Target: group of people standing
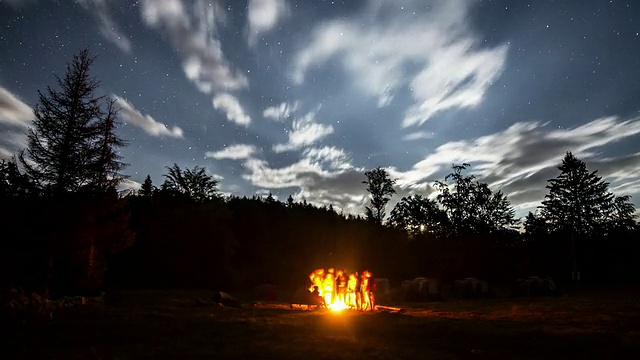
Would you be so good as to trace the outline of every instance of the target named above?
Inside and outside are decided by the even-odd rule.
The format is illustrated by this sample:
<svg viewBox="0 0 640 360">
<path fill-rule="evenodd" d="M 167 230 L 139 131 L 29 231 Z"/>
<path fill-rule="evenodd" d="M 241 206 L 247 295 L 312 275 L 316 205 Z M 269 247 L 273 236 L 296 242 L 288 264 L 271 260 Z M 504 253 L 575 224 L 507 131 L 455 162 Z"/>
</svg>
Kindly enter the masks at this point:
<svg viewBox="0 0 640 360">
<path fill-rule="evenodd" d="M 337 270 L 333 268 L 316 270 L 309 275 L 310 283 L 309 291 L 323 304 L 328 307 L 338 304 L 355 310 L 364 311 L 371 311 L 375 310 L 375 283 L 371 272 L 365 270 L 360 274 L 357 272 L 349 273 L 345 270 Z"/>
</svg>

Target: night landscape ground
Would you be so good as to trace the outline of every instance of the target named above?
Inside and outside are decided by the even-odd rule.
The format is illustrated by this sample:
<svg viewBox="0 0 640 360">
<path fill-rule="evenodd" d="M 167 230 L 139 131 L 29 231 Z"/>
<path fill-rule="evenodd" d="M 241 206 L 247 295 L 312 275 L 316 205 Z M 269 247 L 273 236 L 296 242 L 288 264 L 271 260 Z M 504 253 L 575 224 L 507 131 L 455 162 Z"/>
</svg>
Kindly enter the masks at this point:
<svg viewBox="0 0 640 360">
<path fill-rule="evenodd" d="M 54 312 L 52 317 L 43 316 L 26 320 L 19 317 L 7 318 L 0 322 L 4 335 L 3 358 L 49 358 L 62 359 L 85 358 L 120 359 L 145 358 L 293 358 L 316 359 L 339 358 L 366 359 L 448 359 L 452 358 L 557 359 L 637 359 L 640 351 L 640 290 L 607 290 L 576 292 L 555 297 L 452 300 L 414 304 L 402 304 L 404 313 L 373 313 L 317 311 L 291 309 L 288 303 L 244 303 L 242 308 L 224 307 L 203 302 L 212 292 L 182 291 L 139 291 L 121 293 L 117 305 L 86 305 Z"/>
</svg>

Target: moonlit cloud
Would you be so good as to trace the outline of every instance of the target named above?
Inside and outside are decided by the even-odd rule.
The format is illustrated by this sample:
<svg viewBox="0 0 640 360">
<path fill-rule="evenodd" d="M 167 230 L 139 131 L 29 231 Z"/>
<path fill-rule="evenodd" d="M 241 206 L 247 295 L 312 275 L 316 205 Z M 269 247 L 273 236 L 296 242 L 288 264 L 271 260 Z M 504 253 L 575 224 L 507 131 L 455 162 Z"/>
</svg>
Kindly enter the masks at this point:
<svg viewBox="0 0 640 360">
<path fill-rule="evenodd" d="M 316 30 L 311 42 L 295 55 L 292 78 L 299 84 L 303 83 L 305 74 L 313 67 L 336 58 L 347 70 L 361 90 L 378 98 L 379 107 L 389 105 L 398 89 L 407 88 L 410 92 L 414 103 L 406 110 L 402 126 L 419 125 L 430 119 L 437 113 L 449 109 L 473 107 L 481 102 L 488 87 L 501 73 L 505 65 L 507 50 L 506 45 L 483 48 L 472 32 L 467 27 L 467 18 L 472 2 L 461 0 L 434 2 L 429 10 L 407 16 L 411 7 L 418 7 L 421 2 L 411 0 L 403 7 L 396 3 L 369 0 L 370 12 L 359 18 L 347 20 L 341 19 L 322 24 Z"/>
<path fill-rule="evenodd" d="M 8 130 L 0 131 L 0 159 L 9 159 L 22 150 L 26 148 L 28 143 L 27 140 L 26 132 L 22 131 Z"/>
<path fill-rule="evenodd" d="M 212 101 L 214 108 L 223 111 L 226 115 L 228 120 L 232 122 L 245 127 L 249 125 L 251 121 L 251 117 L 247 115 L 236 97 L 230 94 L 226 93 L 216 94 Z"/>
<path fill-rule="evenodd" d="M 403 139 L 404 140 L 408 141 L 424 139 L 430 139 L 434 137 L 434 135 L 432 132 L 420 131 L 416 131 L 418 132 L 413 132 L 404 136 Z"/>
<path fill-rule="evenodd" d="M 327 205 L 332 204 L 336 210 L 343 210 L 348 213 L 359 213 L 366 197 L 362 182 L 364 180 L 363 169 L 355 168 L 351 165 L 345 152 L 340 149 L 326 147 L 317 149 L 308 149 L 298 161 L 282 167 L 274 168 L 265 160 L 251 158 L 244 161 L 243 165 L 248 172 L 242 177 L 256 187 L 276 190 L 294 188 L 298 189 L 294 196 L 298 200 L 304 199 L 315 205 Z"/>
<path fill-rule="evenodd" d="M 248 79 L 242 74 L 233 70 L 223 53 L 221 43 L 217 36 L 216 23 L 223 15 L 223 10 L 214 3 L 200 0 L 196 1 L 194 6 L 188 8 L 182 0 L 144 0 L 140 3 L 143 21 L 150 27 L 159 30 L 165 34 L 178 55 L 182 58 L 184 74 L 203 92 L 208 93 L 215 91 L 227 91 L 240 89 L 248 86 Z"/>
<path fill-rule="evenodd" d="M 284 144 L 277 144 L 273 146 L 273 150 L 278 153 L 293 150 L 298 150 L 305 146 L 311 145 L 323 138 L 333 133 L 334 129 L 332 125 L 328 125 L 317 123 L 314 113 L 309 113 L 302 118 L 294 120 L 292 124 L 292 129 L 288 134 L 288 142 Z"/>
<path fill-rule="evenodd" d="M 100 32 L 106 39 L 114 44 L 122 51 L 129 54 L 132 50 L 132 45 L 128 37 L 122 31 L 114 20 L 108 7 L 108 4 L 106 0 L 78 0 L 78 3 L 84 7 L 84 8 L 92 11 L 100 21 Z"/>
<path fill-rule="evenodd" d="M 278 21 L 286 15 L 288 11 L 288 7 L 285 0 L 249 0 L 248 7 L 248 15 L 249 35 L 248 39 L 250 44 L 255 44 L 256 40 L 261 34 L 270 30 L 276 25 Z"/>
<path fill-rule="evenodd" d="M 164 124 L 155 120 L 154 118 L 149 115 L 145 115 L 140 112 L 128 101 L 116 95 L 112 96 L 116 100 L 116 104 L 120 107 L 120 115 L 122 116 L 131 124 L 141 128 L 148 134 L 154 136 L 166 136 L 176 138 L 183 138 L 183 131 L 180 127 L 176 126 L 170 129 Z"/>
<path fill-rule="evenodd" d="M 210 158 L 219 159 L 229 159 L 233 160 L 248 159 L 252 157 L 257 151 L 255 146 L 251 145 L 241 144 L 236 144 L 224 148 L 224 149 L 214 152 L 206 152 L 205 156 Z"/>
<path fill-rule="evenodd" d="M 3 87 L 0 87 L 0 123 L 4 123 L 10 125 L 22 127 L 27 127 L 35 117 L 31 107 L 23 102 L 15 95 Z"/>
<path fill-rule="evenodd" d="M 291 117 L 291 116 L 298 108 L 299 105 L 296 101 L 292 104 L 285 102 L 283 102 L 277 106 L 267 107 L 263 112 L 263 117 L 268 118 L 278 121 L 284 121 Z"/>
</svg>

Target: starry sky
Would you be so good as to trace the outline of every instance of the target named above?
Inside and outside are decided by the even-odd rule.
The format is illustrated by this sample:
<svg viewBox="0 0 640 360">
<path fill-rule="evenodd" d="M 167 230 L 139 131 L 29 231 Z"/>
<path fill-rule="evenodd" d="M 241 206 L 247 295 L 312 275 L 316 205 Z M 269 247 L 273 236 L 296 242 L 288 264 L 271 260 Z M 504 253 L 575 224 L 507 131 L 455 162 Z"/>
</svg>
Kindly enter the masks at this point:
<svg viewBox="0 0 640 360">
<path fill-rule="evenodd" d="M 520 217 L 536 208 L 546 193 L 547 180 L 558 175 L 557 167 L 567 150 L 586 162 L 589 170 L 598 170 L 616 195 L 630 195 L 637 208 L 640 203 L 640 2 L 629 0 L 548 0 L 526 1 L 475 0 L 357 0 L 344 1 L 298 0 L 0 0 L 0 158 L 9 158 L 26 145 L 24 133 L 32 121 L 38 91 L 55 84 L 55 75 L 64 75 L 65 64 L 84 47 L 97 57 L 91 73 L 102 82 L 97 94 L 114 97 L 121 109 L 119 134 L 130 143 L 120 151 L 128 165 L 126 187 L 137 187 L 148 174 L 160 186 L 167 167 L 175 163 L 183 168 L 204 167 L 219 180 L 222 193 L 239 195 L 272 194 L 283 201 L 288 196 L 355 214 L 363 213 L 366 202 L 363 171 L 381 166 L 397 181 L 397 193 L 387 210 L 404 195 L 433 193 L 432 182 L 444 178 L 453 163 L 470 162 L 471 172 L 508 196 Z"/>
</svg>

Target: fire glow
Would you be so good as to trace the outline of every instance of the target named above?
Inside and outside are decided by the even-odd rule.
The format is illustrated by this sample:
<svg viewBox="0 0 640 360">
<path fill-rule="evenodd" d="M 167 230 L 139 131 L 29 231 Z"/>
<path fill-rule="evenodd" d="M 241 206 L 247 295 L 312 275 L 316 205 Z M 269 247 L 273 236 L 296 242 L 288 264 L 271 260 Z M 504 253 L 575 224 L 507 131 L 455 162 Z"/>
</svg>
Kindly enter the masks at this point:
<svg viewBox="0 0 640 360">
<path fill-rule="evenodd" d="M 325 269 L 317 269 L 309 275 L 310 281 L 309 292 L 317 298 L 318 302 L 333 311 L 339 312 L 348 309 L 363 311 L 372 311 L 375 309 L 374 286 L 372 275 L 369 271 L 364 271 L 361 275 L 357 272 L 353 273 L 349 273 L 344 270 L 337 270 L 330 268 L 325 271 Z"/>
</svg>

